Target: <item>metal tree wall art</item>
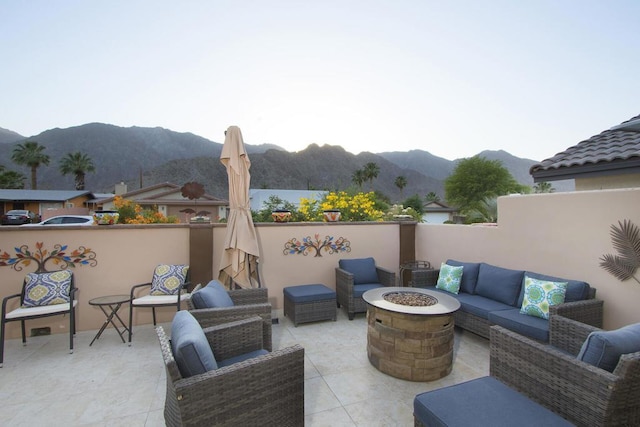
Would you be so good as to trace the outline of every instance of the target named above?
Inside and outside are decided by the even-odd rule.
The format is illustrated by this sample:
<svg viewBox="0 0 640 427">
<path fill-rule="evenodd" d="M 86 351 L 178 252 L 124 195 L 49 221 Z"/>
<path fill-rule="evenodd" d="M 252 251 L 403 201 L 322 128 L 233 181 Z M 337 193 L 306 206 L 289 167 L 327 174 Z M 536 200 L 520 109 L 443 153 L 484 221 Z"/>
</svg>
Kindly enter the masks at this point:
<svg viewBox="0 0 640 427">
<path fill-rule="evenodd" d="M 600 266 L 618 279 L 624 281 L 632 278 L 640 284 L 640 280 L 635 275 L 638 268 L 640 268 L 640 229 L 629 220 L 625 220 L 622 222 L 618 222 L 619 227 L 614 224 L 611 227 L 611 235 L 613 247 L 618 253 L 617 255 L 605 254 L 600 259 Z"/>
<path fill-rule="evenodd" d="M 294 237 L 285 243 L 285 248 L 283 252 L 285 255 L 292 254 L 301 254 L 305 256 L 313 252 L 315 257 L 322 257 L 322 251 L 326 252 L 330 254 L 346 252 L 351 252 L 350 241 L 340 236 L 336 241 L 332 236 L 325 236 L 324 240 L 320 241 L 319 234 L 315 234 L 313 240 L 310 236 L 304 237 L 301 242 Z"/>
<path fill-rule="evenodd" d="M 32 252 L 27 245 L 14 248 L 15 256 L 11 256 L 8 252 L 0 250 L 0 266 L 8 266 L 20 272 L 23 268 L 35 263 L 37 267 L 36 273 L 47 272 L 46 265 L 49 262 L 53 263 L 58 269 L 74 268 L 77 266 L 88 265 L 92 267 L 97 266 L 97 261 L 95 252 L 88 248 L 81 246 L 71 252 L 67 252 L 68 245 L 55 244 L 52 251 L 43 248 L 43 242 L 36 242 L 36 250 Z"/>
</svg>

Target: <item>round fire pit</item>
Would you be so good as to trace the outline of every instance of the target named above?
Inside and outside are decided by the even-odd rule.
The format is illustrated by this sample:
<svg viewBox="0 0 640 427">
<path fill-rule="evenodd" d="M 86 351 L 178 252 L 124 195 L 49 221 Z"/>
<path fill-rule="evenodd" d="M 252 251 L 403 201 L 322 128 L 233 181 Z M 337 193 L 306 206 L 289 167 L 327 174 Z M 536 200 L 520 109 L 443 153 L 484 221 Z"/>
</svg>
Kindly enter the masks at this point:
<svg viewBox="0 0 640 427">
<path fill-rule="evenodd" d="M 413 381 L 432 381 L 442 378 L 451 372 L 453 359 L 454 329 L 454 312 L 459 309 L 460 303 L 454 298 L 441 292 L 418 288 L 384 287 L 367 291 L 362 296 L 367 305 L 367 320 L 368 324 L 367 351 L 370 363 L 382 372 L 397 378 Z"/>
</svg>

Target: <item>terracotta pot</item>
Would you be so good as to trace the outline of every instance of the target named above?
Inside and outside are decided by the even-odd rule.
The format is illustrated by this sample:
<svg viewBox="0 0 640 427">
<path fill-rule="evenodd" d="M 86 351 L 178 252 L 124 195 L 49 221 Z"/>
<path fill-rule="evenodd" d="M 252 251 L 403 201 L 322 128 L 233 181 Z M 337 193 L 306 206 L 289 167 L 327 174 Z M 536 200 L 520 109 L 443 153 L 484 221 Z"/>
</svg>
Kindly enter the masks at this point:
<svg viewBox="0 0 640 427">
<path fill-rule="evenodd" d="M 119 215 L 118 211 L 106 210 L 101 211 L 95 211 L 93 216 L 95 224 L 102 225 L 112 225 L 118 223 Z"/>
<path fill-rule="evenodd" d="M 337 222 L 340 220 L 341 212 L 338 210 L 327 210 L 323 211 L 324 220 L 327 222 Z"/>
<path fill-rule="evenodd" d="M 276 210 L 271 213 L 274 222 L 287 222 L 289 221 L 292 214 L 290 211 L 286 210 Z"/>
</svg>

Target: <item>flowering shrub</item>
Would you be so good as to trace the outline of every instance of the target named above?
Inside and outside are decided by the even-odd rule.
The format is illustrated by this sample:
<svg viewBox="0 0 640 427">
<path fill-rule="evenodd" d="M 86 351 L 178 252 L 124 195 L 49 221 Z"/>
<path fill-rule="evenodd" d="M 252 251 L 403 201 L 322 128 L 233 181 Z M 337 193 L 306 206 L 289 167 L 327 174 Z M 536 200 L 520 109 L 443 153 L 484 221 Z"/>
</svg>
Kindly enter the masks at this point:
<svg viewBox="0 0 640 427">
<path fill-rule="evenodd" d="M 173 216 L 166 216 L 155 209 L 143 209 L 140 205 L 136 204 L 131 200 L 122 198 L 121 196 L 116 196 L 114 199 L 114 205 L 119 214 L 119 223 L 124 224 L 144 224 L 167 223 L 178 223 L 179 221 L 177 217 Z"/>
<path fill-rule="evenodd" d="M 385 215 L 385 220 L 391 221 L 398 220 L 399 216 L 404 217 L 408 219 L 408 216 L 410 216 L 412 220 L 422 222 L 421 214 L 411 207 L 404 208 L 403 205 L 397 205 L 397 204 L 390 207 L 390 208 Z"/>
<path fill-rule="evenodd" d="M 385 213 L 378 208 L 374 192 L 364 193 L 361 192 L 351 195 L 343 191 L 337 192 L 330 192 L 320 201 L 302 198 L 300 204 L 298 211 L 305 221 L 323 221 L 322 212 L 325 210 L 338 209 L 341 213 L 340 221 L 381 221 Z"/>
</svg>

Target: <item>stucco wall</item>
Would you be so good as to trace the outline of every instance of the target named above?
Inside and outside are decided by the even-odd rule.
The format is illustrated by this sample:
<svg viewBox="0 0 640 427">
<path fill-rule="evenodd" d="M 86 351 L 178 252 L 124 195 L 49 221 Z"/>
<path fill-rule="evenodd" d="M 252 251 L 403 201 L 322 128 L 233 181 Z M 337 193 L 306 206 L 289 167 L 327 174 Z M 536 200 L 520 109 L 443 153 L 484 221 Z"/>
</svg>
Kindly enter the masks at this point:
<svg viewBox="0 0 640 427">
<path fill-rule="evenodd" d="M 500 197 L 498 201 L 498 213 L 499 221 L 497 226 L 476 226 L 419 224 L 416 233 L 416 258 L 428 260 L 438 265 L 450 258 L 475 262 L 482 261 L 509 268 L 524 269 L 566 278 L 585 280 L 597 289 L 597 297 L 604 300 L 605 328 L 609 329 L 640 321 L 640 284 L 632 280 L 621 282 L 599 266 L 599 258 L 604 254 L 610 253 L 615 254 L 610 237 L 610 225 L 627 218 L 640 227 L 640 189 L 592 191 Z"/>
</svg>

